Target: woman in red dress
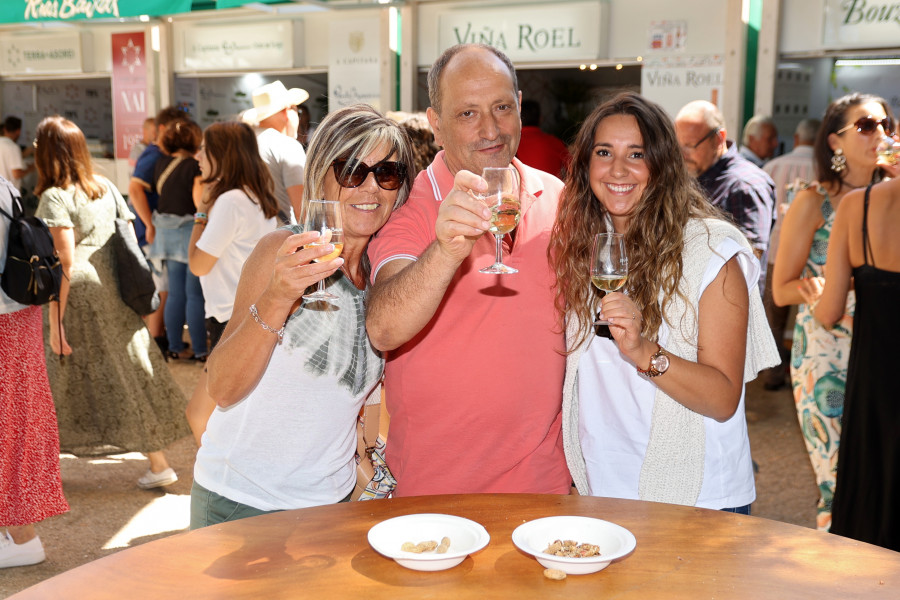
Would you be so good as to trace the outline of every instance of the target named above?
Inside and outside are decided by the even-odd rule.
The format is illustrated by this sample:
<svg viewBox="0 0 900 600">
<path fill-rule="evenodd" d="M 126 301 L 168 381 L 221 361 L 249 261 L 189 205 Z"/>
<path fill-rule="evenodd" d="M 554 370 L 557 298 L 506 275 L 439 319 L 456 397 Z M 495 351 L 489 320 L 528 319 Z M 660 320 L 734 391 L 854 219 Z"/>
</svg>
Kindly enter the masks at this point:
<svg viewBox="0 0 900 600">
<path fill-rule="evenodd" d="M 56 415 L 46 372 L 42 330 L 42 313 L 40 307 L 22 305 L 12 300 L 0 288 L 0 425 L 0 526 L 8 530 L 0 535 L 0 568 L 30 565 L 42 562 L 46 556 L 34 524 L 48 517 L 67 512 L 69 507 L 63 495 L 59 461 L 59 445 Z M 0 208 L 12 215 L 12 186 L 0 177 Z M 9 220 L 0 214 L 0 267 L 5 264 Z"/>
</svg>

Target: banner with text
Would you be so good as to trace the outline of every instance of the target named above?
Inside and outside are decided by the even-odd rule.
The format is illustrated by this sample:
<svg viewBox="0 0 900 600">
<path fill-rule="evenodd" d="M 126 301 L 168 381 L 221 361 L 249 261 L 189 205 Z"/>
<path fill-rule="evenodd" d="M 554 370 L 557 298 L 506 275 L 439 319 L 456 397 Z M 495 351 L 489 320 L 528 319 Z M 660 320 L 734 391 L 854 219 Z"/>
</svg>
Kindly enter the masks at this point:
<svg viewBox="0 0 900 600">
<path fill-rule="evenodd" d="M 330 24 L 328 85 L 329 103 L 329 110 L 356 103 L 368 103 L 380 110 L 381 102 L 381 42 L 377 22 L 374 27 L 371 19 L 336 20 Z"/>
<path fill-rule="evenodd" d="M 290 68 L 295 66 L 293 62 L 293 25 L 290 20 L 277 22 L 257 22 L 238 25 L 225 25 L 209 26 L 201 25 L 186 27 L 183 31 L 183 56 L 180 70 L 195 71 L 218 70 L 236 70 Z"/>
<path fill-rule="evenodd" d="M 83 71 L 81 34 L 77 32 L 60 34 L 43 34 L 24 36 L 11 36 L 0 39 L 0 73 L 5 75 L 35 73 L 79 73 Z"/>
<path fill-rule="evenodd" d="M 896 47 L 900 29 L 900 4 L 894 1 L 882 0 L 825 0 L 823 44 L 826 48 L 849 48 Z"/>
<path fill-rule="evenodd" d="M 641 94 L 659 104 L 674 118 L 680 108 L 692 100 L 705 100 L 719 105 L 722 94 L 724 75 L 724 57 L 720 55 L 708 55 L 706 56 L 674 56 L 645 59 L 641 71 Z"/>
<path fill-rule="evenodd" d="M 604 57 L 607 51 L 608 25 L 607 3 L 561 2 L 548 6 L 535 6 L 495 7 L 484 9 L 467 6 L 463 9 L 449 10 L 439 16 L 439 52 L 459 43 L 481 43 L 490 45 L 501 50 L 514 61 L 590 60 Z"/>
<path fill-rule="evenodd" d="M 147 116 L 146 46 L 144 31 L 138 32 L 111 34 L 112 54 L 112 86 L 115 146 L 115 158 L 127 159 L 133 145 L 141 140 L 143 123 Z"/>
<path fill-rule="evenodd" d="M 191 12 L 192 0 L 3 0 L 0 4 L 0 23 L 40 22 L 103 19 L 126 17 L 135 17 L 143 15 L 157 16 L 188 12 Z"/>
</svg>

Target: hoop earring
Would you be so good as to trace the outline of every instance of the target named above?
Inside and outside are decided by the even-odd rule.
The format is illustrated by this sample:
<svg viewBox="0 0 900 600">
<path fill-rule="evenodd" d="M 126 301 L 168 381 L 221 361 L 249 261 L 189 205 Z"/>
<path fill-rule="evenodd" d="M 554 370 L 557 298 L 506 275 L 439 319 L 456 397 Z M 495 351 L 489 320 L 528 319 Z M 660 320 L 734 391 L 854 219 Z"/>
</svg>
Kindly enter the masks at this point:
<svg viewBox="0 0 900 600">
<path fill-rule="evenodd" d="M 833 156 L 831 158 L 831 170 L 836 173 L 840 173 L 846 168 L 846 164 L 847 160 L 841 148 L 837 148 L 834 152 Z"/>
</svg>

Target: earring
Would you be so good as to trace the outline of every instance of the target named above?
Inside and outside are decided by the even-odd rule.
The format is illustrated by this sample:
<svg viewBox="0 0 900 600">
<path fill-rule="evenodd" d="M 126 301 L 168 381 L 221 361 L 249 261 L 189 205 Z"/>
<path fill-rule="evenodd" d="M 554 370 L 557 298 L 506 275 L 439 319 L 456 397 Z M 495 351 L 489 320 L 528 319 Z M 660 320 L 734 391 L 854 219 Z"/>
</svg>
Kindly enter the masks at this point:
<svg viewBox="0 0 900 600">
<path fill-rule="evenodd" d="M 846 167 L 846 163 L 847 161 L 841 148 L 837 148 L 834 152 L 833 156 L 831 158 L 831 170 L 837 173 L 841 173 Z"/>
</svg>

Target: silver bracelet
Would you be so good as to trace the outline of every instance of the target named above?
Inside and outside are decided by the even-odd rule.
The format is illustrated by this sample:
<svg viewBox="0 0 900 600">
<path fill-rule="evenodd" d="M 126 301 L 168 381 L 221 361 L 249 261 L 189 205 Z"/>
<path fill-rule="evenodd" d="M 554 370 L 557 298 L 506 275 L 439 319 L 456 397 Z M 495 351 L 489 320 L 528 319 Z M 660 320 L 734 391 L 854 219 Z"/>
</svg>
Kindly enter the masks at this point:
<svg viewBox="0 0 900 600">
<path fill-rule="evenodd" d="M 266 324 L 260 317 L 255 304 L 251 304 L 249 308 L 250 313 L 256 323 L 260 325 L 262 329 L 263 329 L 274 334 L 278 337 L 278 345 L 282 344 L 285 331 L 285 327 L 283 326 L 279 329 L 275 329 Z"/>
</svg>

